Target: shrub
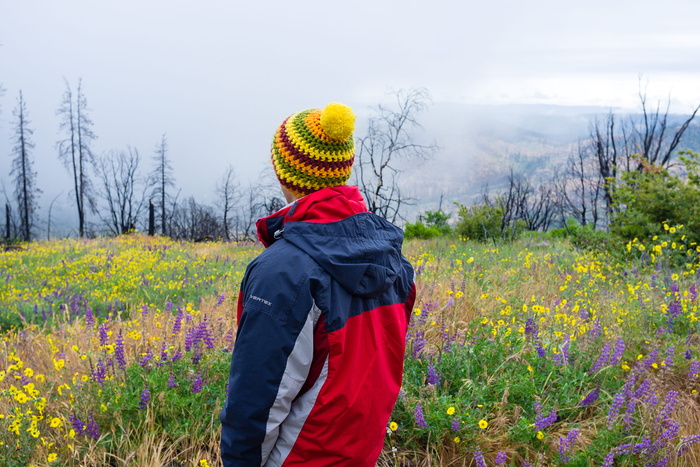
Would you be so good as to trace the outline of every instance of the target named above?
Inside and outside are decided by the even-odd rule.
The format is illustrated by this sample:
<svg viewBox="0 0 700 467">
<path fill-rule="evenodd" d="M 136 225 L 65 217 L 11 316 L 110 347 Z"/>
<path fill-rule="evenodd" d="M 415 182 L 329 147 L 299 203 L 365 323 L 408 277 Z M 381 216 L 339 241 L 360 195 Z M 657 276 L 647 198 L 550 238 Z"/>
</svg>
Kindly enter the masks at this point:
<svg viewBox="0 0 700 467">
<path fill-rule="evenodd" d="M 458 215 L 459 219 L 456 227 L 456 231 L 460 237 L 485 242 L 491 240 L 495 242 L 504 240 L 511 241 L 517 238 L 525 229 L 525 225 L 524 221 L 520 220 L 510 224 L 504 224 L 504 207 L 497 202 L 495 203 L 484 202 L 484 203 L 471 206 L 467 206 L 457 203 L 459 207 Z"/>
</svg>

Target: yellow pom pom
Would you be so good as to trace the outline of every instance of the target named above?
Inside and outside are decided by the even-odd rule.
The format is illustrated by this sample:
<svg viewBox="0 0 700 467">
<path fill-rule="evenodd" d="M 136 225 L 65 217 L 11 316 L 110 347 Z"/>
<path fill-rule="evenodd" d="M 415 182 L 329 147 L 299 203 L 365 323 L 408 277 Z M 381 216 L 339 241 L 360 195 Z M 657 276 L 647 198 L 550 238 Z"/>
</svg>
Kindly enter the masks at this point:
<svg viewBox="0 0 700 467">
<path fill-rule="evenodd" d="M 321 126 L 328 137 L 332 139 L 341 141 L 346 139 L 351 136 L 354 130 L 355 122 L 355 116 L 351 108 L 340 103 L 330 103 L 322 111 L 320 119 Z"/>
</svg>

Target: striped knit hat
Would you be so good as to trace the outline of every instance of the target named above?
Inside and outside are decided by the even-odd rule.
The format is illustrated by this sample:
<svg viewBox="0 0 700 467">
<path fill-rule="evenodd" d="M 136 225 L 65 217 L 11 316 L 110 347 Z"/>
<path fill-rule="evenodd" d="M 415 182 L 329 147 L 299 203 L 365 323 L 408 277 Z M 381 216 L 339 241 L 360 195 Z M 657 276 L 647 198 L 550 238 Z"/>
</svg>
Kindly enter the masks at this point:
<svg viewBox="0 0 700 467">
<path fill-rule="evenodd" d="M 295 114 L 287 118 L 278 128 L 273 139 L 271 155 L 274 171 L 281 184 L 294 195 L 299 198 L 326 187 L 345 185 L 350 176 L 354 159 L 354 142 L 352 136 L 356 116 L 349 107 L 339 103 L 330 103 L 323 109 L 310 109 Z"/>
</svg>

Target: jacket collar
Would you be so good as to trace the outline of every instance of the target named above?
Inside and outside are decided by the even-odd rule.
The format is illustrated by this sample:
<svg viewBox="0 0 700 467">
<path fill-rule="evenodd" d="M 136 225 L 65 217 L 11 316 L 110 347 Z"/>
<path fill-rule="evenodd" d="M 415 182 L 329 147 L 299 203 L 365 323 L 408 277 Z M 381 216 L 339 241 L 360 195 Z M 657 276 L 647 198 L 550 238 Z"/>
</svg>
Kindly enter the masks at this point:
<svg viewBox="0 0 700 467">
<path fill-rule="evenodd" d="M 256 223 L 258 237 L 265 247 L 269 246 L 280 237 L 287 222 L 309 222 L 324 223 L 341 221 L 355 214 L 367 212 L 366 204 L 357 186 L 349 186 L 345 185 L 321 189 L 295 201 L 272 215 L 259 219 Z"/>
</svg>

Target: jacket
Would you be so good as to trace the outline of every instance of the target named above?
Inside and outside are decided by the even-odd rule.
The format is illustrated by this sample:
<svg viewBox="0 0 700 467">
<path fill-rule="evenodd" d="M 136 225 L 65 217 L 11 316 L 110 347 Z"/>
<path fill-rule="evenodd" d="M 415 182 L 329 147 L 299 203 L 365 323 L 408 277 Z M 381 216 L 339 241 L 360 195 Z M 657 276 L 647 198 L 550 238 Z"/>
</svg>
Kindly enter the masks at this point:
<svg viewBox="0 0 700 467">
<path fill-rule="evenodd" d="M 401 253 L 403 234 L 399 228 L 367 211 L 359 190 L 351 185 L 321 189 L 302 198 L 274 214 L 257 222 L 258 236 L 267 249 L 248 265 L 239 293 L 237 337 L 232 355 L 227 398 L 221 413 L 222 430 L 221 453 L 225 467 L 258 466 L 374 466 L 381 452 L 387 425 L 401 386 L 406 333 L 415 298 L 414 274 L 411 265 Z"/>
</svg>

